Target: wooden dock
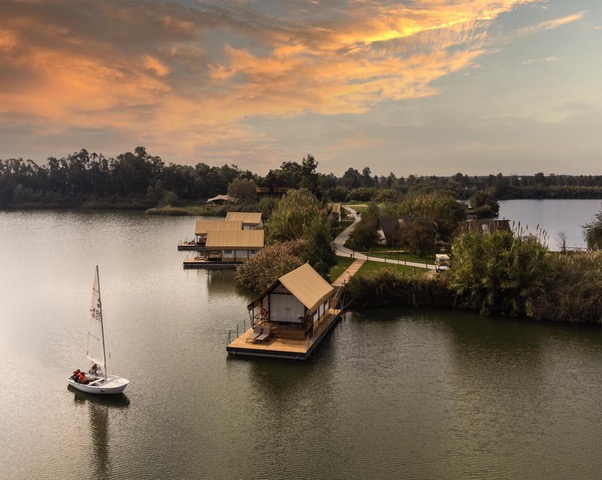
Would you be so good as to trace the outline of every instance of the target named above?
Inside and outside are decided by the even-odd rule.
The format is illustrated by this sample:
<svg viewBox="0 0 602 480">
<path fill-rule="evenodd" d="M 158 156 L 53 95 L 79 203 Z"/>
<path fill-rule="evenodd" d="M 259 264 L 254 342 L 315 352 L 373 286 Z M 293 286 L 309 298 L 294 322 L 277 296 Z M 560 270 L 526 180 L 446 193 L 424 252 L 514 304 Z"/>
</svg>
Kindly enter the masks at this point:
<svg viewBox="0 0 602 480">
<path fill-rule="evenodd" d="M 183 241 L 185 242 L 180 242 L 178 245 L 178 251 L 204 251 L 205 249 L 205 244 L 201 244 L 193 241 Z"/>
<path fill-rule="evenodd" d="M 234 269 L 242 263 L 240 262 L 236 262 L 218 261 L 199 256 L 190 255 L 186 257 L 183 263 L 183 269 Z"/>
<path fill-rule="evenodd" d="M 345 290 L 346 283 L 361 267 L 366 259 L 356 259 L 333 283 L 334 291 L 331 298 L 328 313 L 317 323 L 313 325 L 313 332 L 308 336 L 303 330 L 297 329 L 279 330 L 278 326 L 270 324 L 272 334 L 268 340 L 260 343 L 253 342 L 249 337 L 254 333 L 251 327 L 233 341 L 228 340 L 227 349 L 228 354 L 233 355 L 281 358 L 300 360 L 306 360 L 337 322 L 340 318 L 342 310 L 338 307 Z"/>
<path fill-rule="evenodd" d="M 322 340 L 333 327 L 340 318 L 341 310 L 337 309 L 331 308 L 321 321 L 313 326 L 313 334 L 307 337 L 303 331 L 278 331 L 276 324 L 272 328 L 273 334 L 265 341 L 261 343 L 248 342 L 249 336 L 253 333 L 253 329 L 249 329 L 236 339 L 227 345 L 227 352 L 231 355 L 280 358 L 299 360 L 306 360 L 311 354 Z"/>
</svg>

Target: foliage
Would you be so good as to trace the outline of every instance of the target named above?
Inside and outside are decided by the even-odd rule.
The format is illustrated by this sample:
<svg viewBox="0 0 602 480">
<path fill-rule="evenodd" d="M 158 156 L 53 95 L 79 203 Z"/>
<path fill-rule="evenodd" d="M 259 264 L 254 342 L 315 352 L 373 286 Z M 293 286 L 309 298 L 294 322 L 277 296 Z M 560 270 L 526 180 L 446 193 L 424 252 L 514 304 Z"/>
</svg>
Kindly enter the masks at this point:
<svg viewBox="0 0 602 480">
<path fill-rule="evenodd" d="M 257 208 L 262 214 L 263 219 L 267 222 L 270 218 L 279 201 L 278 199 L 271 197 L 262 197 L 259 201 Z"/>
<path fill-rule="evenodd" d="M 158 204 L 164 190 L 173 192 L 181 201 L 201 201 L 225 192 L 234 180 L 240 179 L 258 183 L 263 181 L 262 177 L 235 165 L 211 166 L 204 163 L 193 165 L 166 164 L 160 157 L 149 154 L 144 147 L 138 146 L 131 152 L 125 152 L 111 159 L 84 149 L 61 158 L 49 157 L 41 166 L 30 160 L 12 158 L 0 160 L 0 208 L 13 207 L 71 207 L 101 205 L 110 208 L 147 208 Z M 602 176 L 583 175 L 579 176 L 545 174 L 503 176 L 502 174 L 470 177 L 459 172 L 451 177 L 419 176 L 398 177 L 392 172 L 387 176 L 374 176 L 367 165 L 361 171 L 349 167 L 341 177 L 317 172 L 318 163 L 312 155 L 308 155 L 300 162 L 283 162 L 281 169 L 268 172 L 269 183 L 286 188 L 308 188 L 317 198 L 338 201 L 349 199 L 374 200 L 385 203 L 395 203 L 397 195 L 411 197 L 430 195 L 444 196 L 466 200 L 481 192 L 500 200 L 515 198 L 602 198 Z M 485 201 L 473 198 L 475 213 L 480 216 L 496 214 L 495 205 L 491 199 Z M 445 241 L 446 225 L 437 225 L 438 238 Z"/>
<path fill-rule="evenodd" d="M 336 186 L 329 189 L 326 195 L 331 201 L 336 202 L 344 202 L 347 198 L 350 192 L 348 188 L 344 186 Z"/>
<path fill-rule="evenodd" d="M 452 246 L 452 258 L 451 267 L 447 275 L 450 289 L 457 294 L 460 305 L 476 310 L 483 314 L 491 314 L 511 316 L 525 316 L 537 298 L 545 293 L 550 272 L 547 249 L 535 237 L 519 238 L 506 231 L 499 231 L 491 234 L 474 233 L 460 236 Z"/>
<path fill-rule="evenodd" d="M 327 278 L 330 270 L 337 262 L 330 229 L 330 223 L 327 217 L 322 215 L 314 218 L 305 228 L 303 234 L 303 238 L 308 242 L 303 257 L 321 276 Z"/>
<path fill-rule="evenodd" d="M 355 201 L 366 202 L 371 201 L 375 194 L 375 189 L 370 187 L 361 187 L 351 190 L 347 198 L 347 201 Z"/>
<path fill-rule="evenodd" d="M 321 198 L 321 194 L 319 189 L 320 183 L 320 179 L 317 173 L 317 169 L 318 163 L 312 155 L 308 154 L 302 161 L 301 172 L 302 173 L 301 188 L 307 189 L 314 194 L 317 198 Z"/>
<path fill-rule="evenodd" d="M 353 306 L 360 307 L 368 307 L 377 306 L 382 307 L 453 306 L 453 295 L 448 289 L 444 281 L 440 277 L 412 276 L 401 275 L 390 269 L 384 269 L 369 275 L 357 275 L 351 278 L 347 286 L 347 295 L 351 297 Z"/>
<path fill-rule="evenodd" d="M 244 204 L 251 204 L 257 202 L 257 184 L 252 180 L 245 178 L 236 178 L 229 184 L 227 192 L 229 196 L 236 198 L 239 203 Z"/>
<path fill-rule="evenodd" d="M 256 255 L 237 268 L 235 275 L 235 279 L 238 284 L 242 286 L 253 290 L 256 292 L 261 293 L 274 283 L 278 278 L 303 264 L 302 256 L 306 250 L 307 242 L 299 239 L 298 240 L 283 242 L 267 246 Z"/>
<path fill-rule="evenodd" d="M 490 191 L 477 191 L 470 197 L 469 202 L 471 209 L 471 214 L 478 218 L 493 218 L 498 216 L 500 207 L 498 202 Z"/>
<path fill-rule="evenodd" d="M 584 238 L 586 242 L 588 249 L 593 250 L 602 250 L 602 208 L 595 216 L 593 221 L 583 226 L 583 230 Z"/>
<path fill-rule="evenodd" d="M 302 256 L 303 261 L 307 261 L 320 275 L 326 277 L 332 266 L 336 264 L 336 257 L 333 246 L 327 208 L 308 190 L 291 190 L 285 196 L 277 205 L 267 223 L 268 238 L 270 243 L 288 241 L 303 238 L 308 245 Z"/>
<path fill-rule="evenodd" d="M 587 253 L 555 254 L 549 256 L 550 272 L 545 290 L 528 304 L 526 314 L 533 319 L 567 322 L 577 322 L 602 323 L 602 297 L 600 293 L 602 289 L 602 251 L 596 251 Z"/>
<path fill-rule="evenodd" d="M 356 224 L 349 238 L 349 246 L 356 250 L 369 250 L 372 246 L 379 239 L 377 232 L 379 211 L 377 206 L 374 204 L 370 204 L 365 212 L 362 213 L 360 221 Z"/>
<path fill-rule="evenodd" d="M 160 201 L 159 203 L 159 207 L 169 206 L 173 206 L 176 202 L 177 204 L 178 199 L 177 195 L 173 192 L 169 191 L 164 191 Z"/>
<path fill-rule="evenodd" d="M 429 193 L 408 197 L 399 203 L 394 205 L 387 205 L 387 214 L 400 216 L 421 217 L 429 220 L 433 225 L 436 239 L 441 241 L 448 242 L 453 232 L 456 228 L 459 222 L 466 219 L 466 207 L 453 198 L 449 196 L 436 193 Z"/>
<path fill-rule="evenodd" d="M 398 201 L 400 197 L 400 192 L 393 188 L 380 188 L 374 196 L 374 201 L 378 203 L 394 203 Z"/>
<path fill-rule="evenodd" d="M 403 222 L 403 226 L 396 225 L 394 235 L 394 237 L 399 239 L 400 245 L 407 248 L 411 254 L 421 257 L 428 253 L 435 253 L 436 247 L 433 224 L 427 219 L 419 217 L 412 217 Z"/>
<path fill-rule="evenodd" d="M 327 217 L 327 211 L 311 192 L 307 190 L 290 190 L 277 205 L 273 212 L 267 225 L 268 239 L 270 243 L 281 241 L 295 240 L 303 237 L 304 230 L 313 222 L 315 218 L 323 216 Z"/>
</svg>

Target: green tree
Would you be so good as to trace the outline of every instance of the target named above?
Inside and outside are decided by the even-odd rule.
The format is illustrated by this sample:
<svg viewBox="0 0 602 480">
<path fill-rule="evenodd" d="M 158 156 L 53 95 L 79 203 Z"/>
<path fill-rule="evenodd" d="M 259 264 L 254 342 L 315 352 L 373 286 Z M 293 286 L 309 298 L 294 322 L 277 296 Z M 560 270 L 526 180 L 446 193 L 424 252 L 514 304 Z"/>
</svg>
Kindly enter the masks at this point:
<svg viewBox="0 0 602 480">
<path fill-rule="evenodd" d="M 602 250 L 602 208 L 595 216 L 594 220 L 586 225 L 582 226 L 583 230 L 584 238 L 586 242 L 588 249 L 593 250 Z"/>
<path fill-rule="evenodd" d="M 361 214 L 361 219 L 355 226 L 351 233 L 349 241 L 352 248 L 359 250 L 369 250 L 379 239 L 377 231 L 378 226 L 379 210 L 375 204 L 370 204 L 367 211 Z"/>
<path fill-rule="evenodd" d="M 490 218 L 497 217 L 499 213 L 499 204 L 491 192 L 481 190 L 476 192 L 470 197 L 469 202 L 471 209 L 471 213 L 477 217 L 475 218 Z"/>
<path fill-rule="evenodd" d="M 386 187 L 388 188 L 380 188 L 376 193 L 374 197 L 374 201 L 380 203 L 396 203 L 399 199 L 399 191 L 393 188 Z"/>
<path fill-rule="evenodd" d="M 602 297 L 600 293 L 602 289 L 602 277 L 600 273 L 602 269 L 602 251 L 597 250 L 592 252 L 560 255 L 549 255 L 548 260 L 550 265 L 546 288 L 541 295 L 536 296 L 527 306 L 527 316 L 539 320 L 570 322 L 602 323 Z"/>
<path fill-rule="evenodd" d="M 397 225 L 395 229 L 399 231 L 394 233 L 394 237 L 398 236 L 401 245 L 408 248 L 413 255 L 422 256 L 428 253 L 434 253 L 436 249 L 435 239 L 433 225 L 428 219 L 419 217 L 414 217 L 404 221 L 402 226 Z"/>
<path fill-rule="evenodd" d="M 387 213 L 391 215 L 417 217 L 422 217 L 427 219 L 433 224 L 436 239 L 446 242 L 450 240 L 452 233 L 456 229 L 459 222 L 466 219 L 466 207 L 450 196 L 434 193 L 425 193 L 427 194 L 413 195 L 394 205 L 387 205 Z"/>
<path fill-rule="evenodd" d="M 547 248 L 534 237 L 520 238 L 507 231 L 499 231 L 491 234 L 474 233 L 460 236 L 452 245 L 452 260 L 449 274 L 449 288 L 459 296 L 460 302 L 466 307 L 477 310 L 483 314 L 496 314 L 512 316 L 527 315 L 530 306 L 546 291 L 547 280 L 550 271 L 547 255 Z"/>
<path fill-rule="evenodd" d="M 296 240 L 302 238 L 305 230 L 317 217 L 323 216 L 327 217 L 327 211 L 312 193 L 307 190 L 290 190 L 280 201 L 274 210 L 267 224 L 268 240 L 271 243 L 278 241 Z"/>
<path fill-rule="evenodd" d="M 349 201 L 356 201 L 367 202 L 372 200 L 374 196 L 376 191 L 374 188 L 366 187 L 362 187 L 351 190 L 348 196 Z"/>
<path fill-rule="evenodd" d="M 257 185 L 253 180 L 242 178 L 238 178 L 233 180 L 228 187 L 228 195 L 237 199 L 238 202 L 244 205 L 249 205 L 257 202 Z"/>
<path fill-rule="evenodd" d="M 238 284 L 244 287 L 249 288 L 259 293 L 263 291 L 273 284 L 279 277 L 287 273 L 300 266 L 304 263 L 302 256 L 306 249 L 307 241 L 299 239 L 299 240 L 283 242 L 267 246 L 256 255 L 237 268 L 235 275 L 235 279 Z"/>
<path fill-rule="evenodd" d="M 327 278 L 331 268 L 337 264 L 336 254 L 333 246 L 330 225 L 327 217 L 322 215 L 314 218 L 306 227 L 303 235 L 307 243 L 303 258 L 322 276 Z"/>
<path fill-rule="evenodd" d="M 302 161 L 301 171 L 302 175 L 301 187 L 306 189 L 313 193 L 317 198 L 320 198 L 320 177 L 316 172 L 318 163 L 312 155 L 308 154 Z"/>
</svg>

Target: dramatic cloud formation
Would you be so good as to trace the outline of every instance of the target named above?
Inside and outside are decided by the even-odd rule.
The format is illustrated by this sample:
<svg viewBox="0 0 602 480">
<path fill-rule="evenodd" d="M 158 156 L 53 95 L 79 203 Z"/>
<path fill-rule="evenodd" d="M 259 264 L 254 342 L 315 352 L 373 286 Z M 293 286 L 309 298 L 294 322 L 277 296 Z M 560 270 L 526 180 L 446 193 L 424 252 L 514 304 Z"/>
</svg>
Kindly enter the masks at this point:
<svg viewBox="0 0 602 480">
<path fill-rule="evenodd" d="M 549 171 L 535 133 L 532 143 L 505 139 L 504 131 L 513 127 L 539 130 L 546 114 L 545 98 L 529 99 L 519 85 L 541 82 L 548 64 L 559 64 L 558 84 L 574 80 L 567 59 L 582 66 L 589 48 L 571 55 L 558 32 L 573 25 L 599 39 L 599 12 L 592 1 L 565 2 L 553 0 L 512 0 L 302 1 L 172 1 L 5 0 L 0 3 L 0 159 L 18 155 L 40 161 L 49 156 L 62 156 L 81 148 L 113 155 L 144 144 L 148 151 L 174 163 L 233 163 L 264 173 L 286 161 L 299 161 L 307 152 L 317 156 L 321 171 L 340 171 L 369 164 L 376 173 L 493 173 L 504 170 L 499 159 L 517 157 L 510 170 Z M 587 93 L 555 99 L 556 118 L 581 125 L 580 116 L 599 118 L 602 105 L 600 94 Z M 592 138 L 582 152 L 569 124 L 564 134 L 573 145 L 571 152 L 591 162 L 590 148 L 601 148 Z M 600 75 L 600 61 L 577 81 L 578 85 Z M 521 81 L 511 69 L 539 69 Z M 472 123 L 496 118 L 487 132 Z M 475 89 L 468 99 L 460 97 L 464 88 Z M 508 90 L 507 99 L 499 99 L 500 87 Z M 543 81 L 542 92 L 555 90 Z M 562 174 L 560 162 L 553 169 Z M 497 95 L 485 94 L 492 87 Z"/>
</svg>

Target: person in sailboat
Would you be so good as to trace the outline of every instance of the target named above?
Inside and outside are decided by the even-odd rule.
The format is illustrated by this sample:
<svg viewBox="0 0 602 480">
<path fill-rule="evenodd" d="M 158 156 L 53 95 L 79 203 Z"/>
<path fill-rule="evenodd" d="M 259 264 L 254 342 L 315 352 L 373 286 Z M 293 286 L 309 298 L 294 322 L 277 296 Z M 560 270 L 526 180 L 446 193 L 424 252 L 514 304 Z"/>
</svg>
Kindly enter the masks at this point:
<svg viewBox="0 0 602 480">
<path fill-rule="evenodd" d="M 93 364 L 88 373 L 91 378 L 95 378 L 102 375 L 101 367 L 98 364 L 94 363 Z"/>
<path fill-rule="evenodd" d="M 77 370 L 73 372 L 73 376 L 72 378 L 78 383 L 85 384 L 89 383 L 85 376 L 80 370 L 81 369 L 77 369 Z"/>
</svg>

